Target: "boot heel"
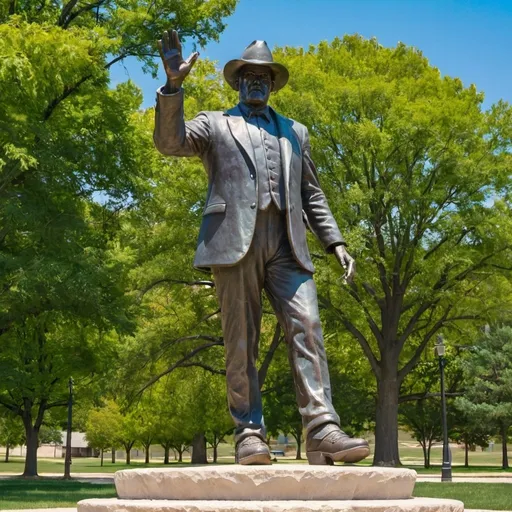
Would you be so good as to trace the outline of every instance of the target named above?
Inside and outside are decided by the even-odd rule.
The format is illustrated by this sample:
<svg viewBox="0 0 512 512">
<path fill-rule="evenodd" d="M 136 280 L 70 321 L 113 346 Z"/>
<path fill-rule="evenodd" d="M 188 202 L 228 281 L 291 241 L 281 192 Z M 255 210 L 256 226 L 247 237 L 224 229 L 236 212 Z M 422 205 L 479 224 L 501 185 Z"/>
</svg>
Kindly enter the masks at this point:
<svg viewBox="0 0 512 512">
<path fill-rule="evenodd" d="M 318 451 L 316 452 L 307 452 L 307 458 L 310 465 L 333 465 L 333 460 L 328 457 L 325 456 L 322 452 Z"/>
</svg>

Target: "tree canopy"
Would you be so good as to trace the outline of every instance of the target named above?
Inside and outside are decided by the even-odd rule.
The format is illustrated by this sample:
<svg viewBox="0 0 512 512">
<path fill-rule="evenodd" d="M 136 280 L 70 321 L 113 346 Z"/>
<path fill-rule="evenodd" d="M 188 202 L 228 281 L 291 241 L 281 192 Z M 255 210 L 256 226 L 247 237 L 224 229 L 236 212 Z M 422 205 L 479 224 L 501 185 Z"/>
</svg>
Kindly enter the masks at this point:
<svg viewBox="0 0 512 512">
<path fill-rule="evenodd" d="M 474 86 L 465 87 L 459 79 L 441 75 L 420 51 L 401 43 L 391 49 L 381 46 L 376 40 L 353 35 L 306 49 L 283 47 L 275 57 L 290 68 L 290 85 L 276 95 L 274 103 L 278 110 L 305 123 L 309 127 L 313 157 L 332 209 L 358 265 L 358 276 L 352 286 L 340 286 L 333 267 L 321 264 L 317 279 L 329 329 L 344 328 L 359 342 L 377 380 L 376 441 L 374 464 L 398 465 L 397 424 L 399 388 L 408 374 L 414 369 L 435 333 L 464 321 L 489 318 L 504 306 L 489 296 L 489 289 L 509 285 L 498 280 L 499 273 L 509 276 L 511 255 L 510 183 L 512 108 L 501 100 L 487 111 L 482 108 L 483 96 Z"/>
</svg>

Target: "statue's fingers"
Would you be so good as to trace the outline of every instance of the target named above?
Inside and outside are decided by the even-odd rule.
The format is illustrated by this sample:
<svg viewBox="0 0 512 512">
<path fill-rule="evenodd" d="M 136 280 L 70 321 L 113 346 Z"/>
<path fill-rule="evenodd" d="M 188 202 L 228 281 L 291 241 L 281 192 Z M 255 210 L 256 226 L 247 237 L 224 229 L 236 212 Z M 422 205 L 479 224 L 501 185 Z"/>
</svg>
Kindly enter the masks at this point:
<svg viewBox="0 0 512 512">
<path fill-rule="evenodd" d="M 186 60 L 187 64 L 191 65 L 189 66 L 191 67 L 194 65 L 197 60 L 199 56 L 199 52 L 193 52 Z"/>
<path fill-rule="evenodd" d="M 162 40 L 158 40 L 157 43 L 157 47 L 161 58 L 165 63 L 165 58 L 163 48 L 163 44 Z"/>
<path fill-rule="evenodd" d="M 353 281 L 355 274 L 355 261 L 352 259 L 351 259 L 348 264 L 347 270 L 346 273 L 346 278 L 349 283 Z"/>
<path fill-rule="evenodd" d="M 169 35 L 168 31 L 164 31 L 163 37 L 162 42 L 163 40 L 163 49 L 164 53 L 165 53 L 170 50 L 170 42 Z"/>
<path fill-rule="evenodd" d="M 181 53 L 182 49 L 181 42 L 180 44 L 179 36 L 176 30 L 172 30 L 172 40 L 175 48 Z"/>
</svg>

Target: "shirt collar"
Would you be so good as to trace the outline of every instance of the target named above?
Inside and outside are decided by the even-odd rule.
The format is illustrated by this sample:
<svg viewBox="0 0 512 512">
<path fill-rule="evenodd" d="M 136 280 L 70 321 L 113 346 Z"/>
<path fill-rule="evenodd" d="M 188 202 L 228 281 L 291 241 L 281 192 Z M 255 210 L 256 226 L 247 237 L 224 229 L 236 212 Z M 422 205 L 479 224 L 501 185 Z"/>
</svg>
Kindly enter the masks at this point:
<svg viewBox="0 0 512 512">
<path fill-rule="evenodd" d="M 249 119 L 255 116 L 260 116 L 264 118 L 267 122 L 271 122 L 271 115 L 269 106 L 267 105 L 262 109 L 255 109 L 248 105 L 241 102 L 239 104 L 239 108 L 243 115 L 245 119 Z"/>
</svg>

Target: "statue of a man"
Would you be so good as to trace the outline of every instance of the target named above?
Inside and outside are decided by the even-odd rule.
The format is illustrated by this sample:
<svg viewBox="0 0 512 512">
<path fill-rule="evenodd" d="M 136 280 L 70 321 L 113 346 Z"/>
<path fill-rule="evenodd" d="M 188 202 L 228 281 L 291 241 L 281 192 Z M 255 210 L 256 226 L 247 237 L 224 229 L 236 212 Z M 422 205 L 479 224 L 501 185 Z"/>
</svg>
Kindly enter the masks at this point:
<svg viewBox="0 0 512 512">
<path fill-rule="evenodd" d="M 306 243 L 306 221 L 328 252 L 333 254 L 346 271 L 346 280 L 352 280 L 355 270 L 354 261 L 348 252 L 320 185 L 310 151 L 308 132 L 305 126 L 276 112 L 267 105 L 269 95 L 285 86 L 289 76 L 286 68 L 274 60 L 265 41 L 254 41 L 244 51 L 240 59 L 228 62 L 224 68 L 224 77 L 231 87 L 239 92 L 239 104 L 226 112 L 201 112 L 192 121 L 184 122 L 182 84 L 198 57 L 196 52 L 184 61 L 178 35 L 175 30 L 165 33 L 158 43 L 168 83 L 158 90 L 154 139 L 157 148 L 163 155 L 200 157 L 208 174 L 209 184 L 194 264 L 196 268 L 212 270 L 220 305 L 225 348 L 229 408 L 235 423 L 236 461 L 241 464 L 270 464 L 271 459 L 266 439 L 261 396 L 256 365 L 262 310 L 262 290 L 266 292 L 285 335 L 295 384 L 298 404 L 306 433 L 306 452 L 310 464 L 331 464 L 336 461 L 356 462 L 370 455 L 366 440 L 351 438 L 339 428 L 340 420 L 332 405 L 330 384 L 313 275 L 314 269 Z"/>
</svg>

